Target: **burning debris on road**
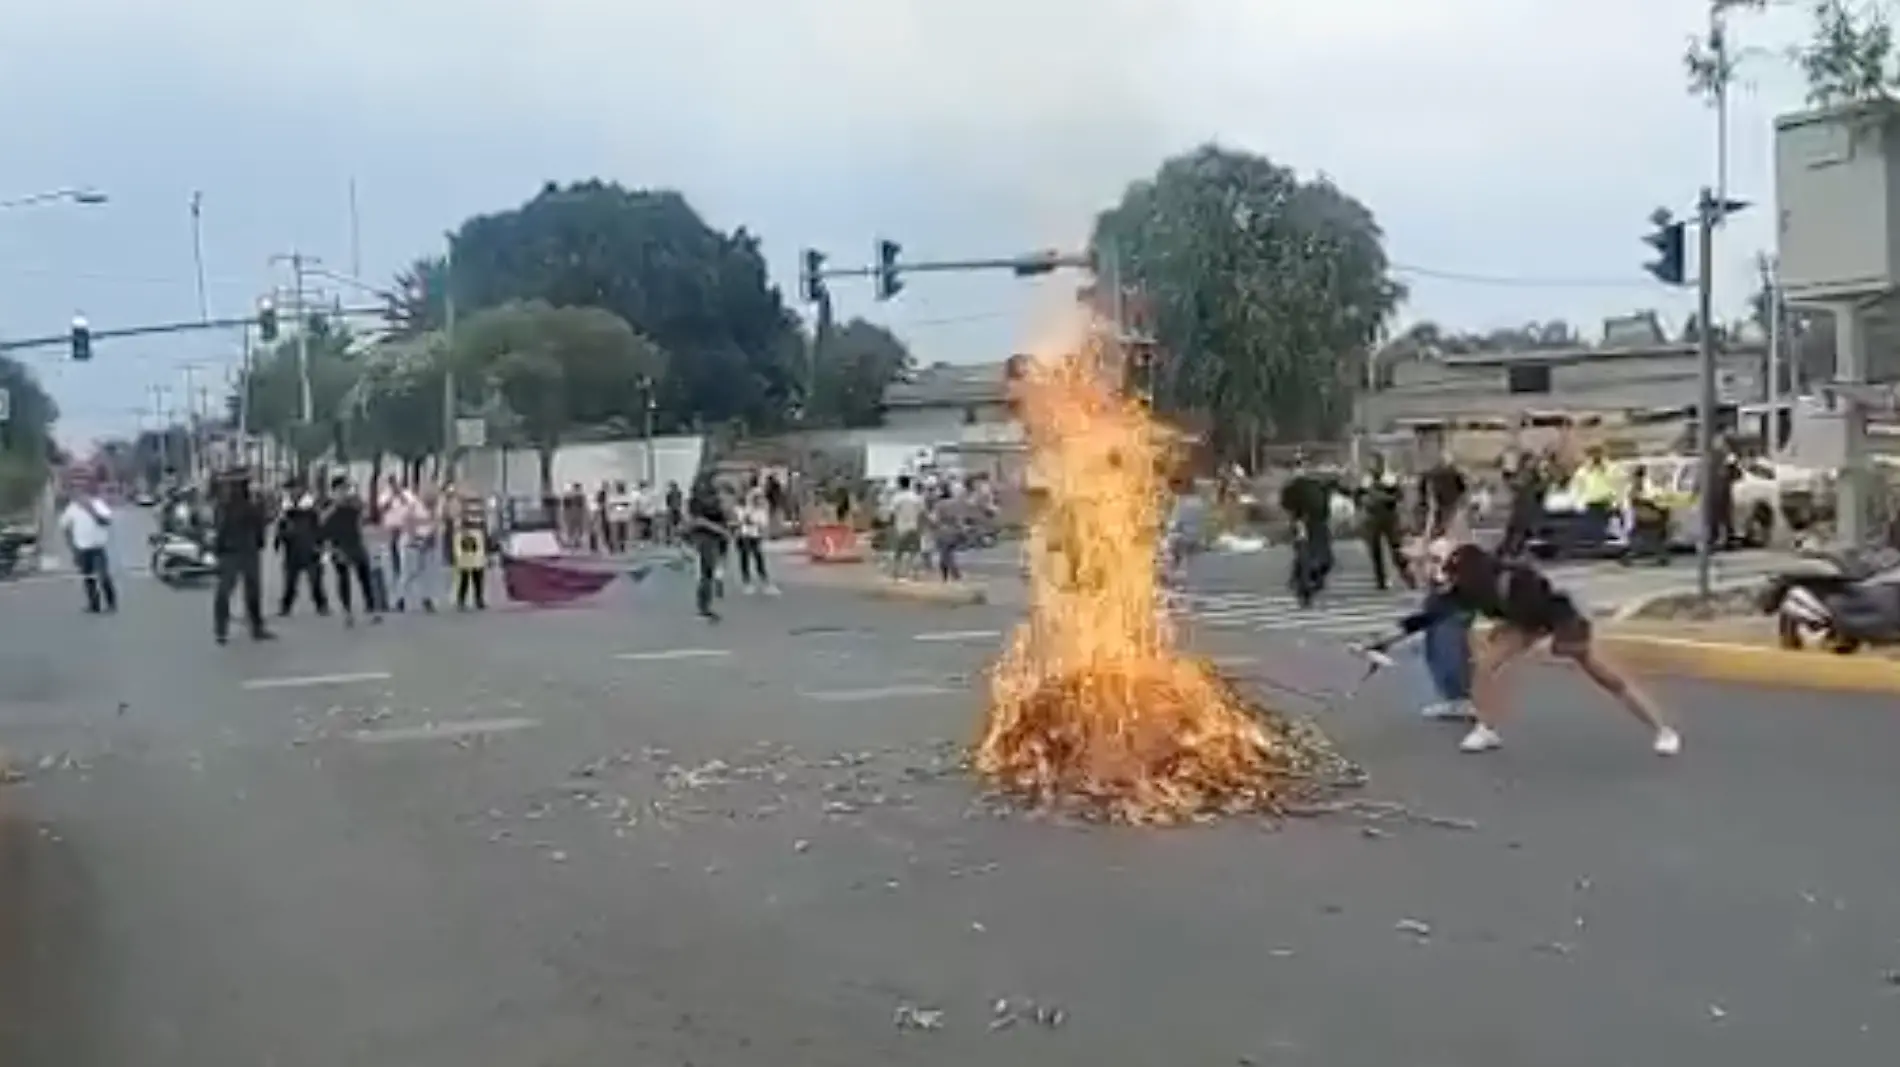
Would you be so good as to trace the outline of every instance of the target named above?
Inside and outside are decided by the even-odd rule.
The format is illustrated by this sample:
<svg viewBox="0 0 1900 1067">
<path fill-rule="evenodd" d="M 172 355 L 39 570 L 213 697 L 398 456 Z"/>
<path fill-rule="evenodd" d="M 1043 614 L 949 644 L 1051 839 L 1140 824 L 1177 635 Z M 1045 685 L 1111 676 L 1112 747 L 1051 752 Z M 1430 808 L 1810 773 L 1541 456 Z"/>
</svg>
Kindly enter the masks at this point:
<svg viewBox="0 0 1900 1067">
<path fill-rule="evenodd" d="M 1030 478 L 1040 497 L 1030 533 L 1031 610 L 992 672 L 990 704 L 974 767 L 1001 791 L 1039 808 L 1057 808 L 1128 823 L 1167 823 L 1237 812 L 1281 813 L 1295 800 L 1308 800 L 1358 776 L 1313 725 L 1252 706 L 1205 662 L 1179 652 L 1165 609 L 1158 565 L 1170 443 L 1145 406 L 1112 384 L 1117 376 L 1098 351 L 1037 359 L 1015 386 L 1031 449 Z"/>
</svg>

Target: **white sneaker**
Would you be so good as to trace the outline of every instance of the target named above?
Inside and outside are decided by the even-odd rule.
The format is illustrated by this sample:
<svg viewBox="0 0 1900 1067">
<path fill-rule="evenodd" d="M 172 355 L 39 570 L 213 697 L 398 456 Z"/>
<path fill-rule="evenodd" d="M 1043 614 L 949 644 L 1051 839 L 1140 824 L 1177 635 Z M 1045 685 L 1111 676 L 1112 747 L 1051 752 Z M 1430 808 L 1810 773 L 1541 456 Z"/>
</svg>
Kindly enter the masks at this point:
<svg viewBox="0 0 1900 1067">
<path fill-rule="evenodd" d="M 1682 739 L 1679 733 L 1672 728 L 1664 727 L 1656 733 L 1653 743 L 1653 750 L 1657 755 L 1666 757 L 1678 755 L 1682 748 Z"/>
<path fill-rule="evenodd" d="M 762 587 L 763 594 L 769 597 L 777 597 L 781 595 L 781 590 L 775 584 L 767 584 Z"/>
<path fill-rule="evenodd" d="M 1460 750 L 1467 753 L 1479 753 L 1494 750 L 1501 746 L 1501 738 L 1495 730 L 1480 722 L 1470 730 L 1460 743 Z"/>
<path fill-rule="evenodd" d="M 757 595 L 758 590 L 751 582 L 743 583 L 742 590 L 743 595 L 750 596 Z"/>
</svg>

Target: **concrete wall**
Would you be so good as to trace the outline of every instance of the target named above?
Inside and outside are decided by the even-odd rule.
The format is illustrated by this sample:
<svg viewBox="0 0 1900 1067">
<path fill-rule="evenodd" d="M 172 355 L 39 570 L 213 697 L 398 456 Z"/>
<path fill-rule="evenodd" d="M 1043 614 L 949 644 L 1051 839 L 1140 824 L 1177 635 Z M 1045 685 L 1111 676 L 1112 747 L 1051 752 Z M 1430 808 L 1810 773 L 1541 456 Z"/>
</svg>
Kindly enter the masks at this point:
<svg viewBox="0 0 1900 1067">
<path fill-rule="evenodd" d="M 1394 366 L 1394 385 L 1362 400 L 1362 418 L 1369 414 L 1372 427 L 1383 431 L 1402 421 L 1461 417 L 1515 418 L 1537 412 L 1616 412 L 1689 406 L 1699 402 L 1698 364 L 1695 356 L 1675 354 L 1550 364 L 1550 391 L 1512 394 L 1509 389 L 1509 369 L 1502 363 L 1458 365 L 1419 360 Z M 1718 357 L 1718 392 L 1724 403 L 1757 403 L 1765 399 L 1766 389 L 1761 355 L 1745 351 Z"/>
</svg>

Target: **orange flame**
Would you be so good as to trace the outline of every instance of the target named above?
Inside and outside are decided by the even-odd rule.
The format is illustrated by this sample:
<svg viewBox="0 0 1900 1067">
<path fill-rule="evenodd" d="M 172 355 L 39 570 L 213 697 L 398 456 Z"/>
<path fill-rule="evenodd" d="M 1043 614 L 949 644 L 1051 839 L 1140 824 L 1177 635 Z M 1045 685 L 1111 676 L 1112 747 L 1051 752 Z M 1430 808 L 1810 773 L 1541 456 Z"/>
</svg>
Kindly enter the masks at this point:
<svg viewBox="0 0 1900 1067">
<path fill-rule="evenodd" d="M 1030 449 L 1028 482 L 1039 499 L 1029 535 L 1030 611 L 991 672 L 990 704 L 973 765 L 997 787 L 1040 806 L 1076 807 L 1119 822 L 1162 823 L 1221 812 L 1279 810 L 1292 793 L 1310 791 L 1328 769 L 1344 764 L 1313 727 L 1252 708 L 1205 661 L 1180 654 L 1165 607 L 1157 565 L 1170 445 L 1167 431 L 1113 383 L 1119 372 L 1097 352 L 1034 359 L 1014 388 Z"/>
</svg>

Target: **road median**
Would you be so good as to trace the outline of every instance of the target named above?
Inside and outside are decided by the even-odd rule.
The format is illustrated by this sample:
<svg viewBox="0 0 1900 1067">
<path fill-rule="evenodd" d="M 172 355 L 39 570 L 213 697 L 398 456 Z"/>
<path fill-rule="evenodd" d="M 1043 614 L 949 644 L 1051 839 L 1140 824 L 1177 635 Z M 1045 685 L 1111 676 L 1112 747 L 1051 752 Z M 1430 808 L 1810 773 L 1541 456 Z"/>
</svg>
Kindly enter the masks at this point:
<svg viewBox="0 0 1900 1067">
<path fill-rule="evenodd" d="M 1779 648 L 1771 625 L 1761 619 L 1720 619 L 1707 621 L 1627 622 L 1605 624 L 1599 632 L 1599 645 L 1618 662 L 1640 673 L 1702 679 L 1743 685 L 1839 692 L 1900 694 L 1900 658 L 1876 650 L 1844 655 L 1818 651 Z"/>
</svg>

